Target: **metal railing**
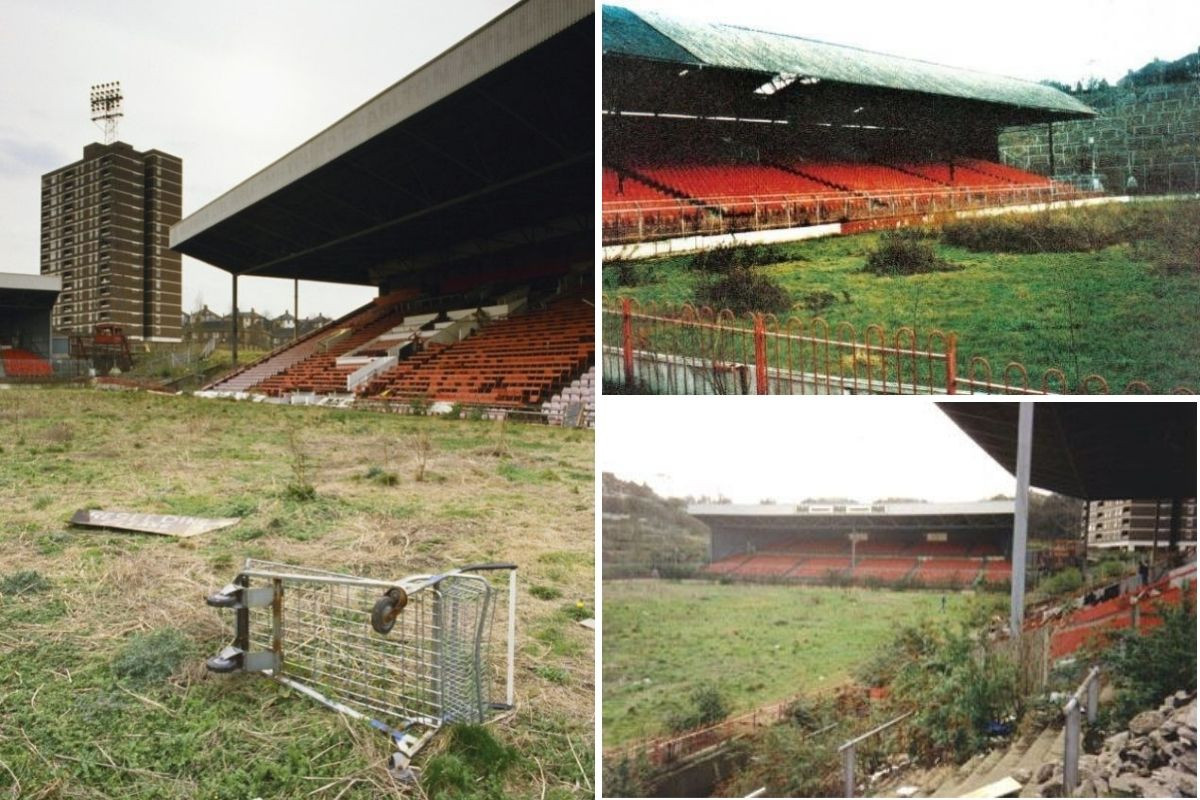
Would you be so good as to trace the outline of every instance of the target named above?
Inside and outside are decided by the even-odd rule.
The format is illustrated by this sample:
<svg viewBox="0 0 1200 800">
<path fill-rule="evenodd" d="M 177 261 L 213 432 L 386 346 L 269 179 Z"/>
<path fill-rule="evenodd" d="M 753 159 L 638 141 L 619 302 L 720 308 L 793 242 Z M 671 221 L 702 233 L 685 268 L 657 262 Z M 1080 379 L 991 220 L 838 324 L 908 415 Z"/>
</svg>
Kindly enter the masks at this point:
<svg viewBox="0 0 1200 800">
<path fill-rule="evenodd" d="M 855 796 L 855 763 L 857 746 L 866 740 L 874 737 L 886 731 L 915 714 L 915 710 L 906 713 L 843 743 L 838 749 L 842 761 L 843 783 L 844 797 L 851 798 Z"/>
<path fill-rule="evenodd" d="M 934 215 L 995 206 L 1037 204 L 1092 195 L 1069 184 L 1047 183 L 994 187 L 946 187 L 923 190 L 904 189 L 714 196 L 675 199 L 665 198 L 646 201 L 605 201 L 602 206 L 602 240 L 605 245 L 637 242 L 664 238 L 795 227 L 841 222 Z"/>
<path fill-rule="evenodd" d="M 676 735 L 638 740 L 606 749 L 602 755 L 607 763 L 644 756 L 651 765 L 659 766 L 673 763 L 712 746 L 760 729 L 772 727 L 788 719 L 793 705 L 806 695 L 796 695 L 737 716 L 724 719 L 710 726 L 695 729 Z M 808 738 L 826 733 L 839 723 L 835 723 L 809 733 Z"/>
<path fill-rule="evenodd" d="M 1064 371 L 1053 367 L 1034 380 L 1025 366 L 1012 360 L 999 372 L 982 356 L 969 357 L 965 370 L 959 370 L 957 334 L 934 329 L 922 334 L 907 326 L 888 333 L 881 325 L 869 325 L 861 332 L 848 322 L 832 324 L 819 317 L 780 319 L 771 314 L 736 315 L 728 310 L 715 311 L 707 307 L 642 305 L 630 297 L 607 301 L 602 311 L 603 380 L 631 392 L 657 394 L 950 394 L 965 393 L 1027 395 L 1062 394 L 1109 394 L 1113 391 L 1107 379 L 1090 374 L 1072 384 Z M 1134 380 L 1124 385 L 1123 394 L 1147 394 L 1156 392 L 1147 382 Z M 1189 387 L 1175 387 L 1168 393 L 1191 394 Z"/>
<path fill-rule="evenodd" d="M 653 305 L 643 307 L 628 297 L 603 309 L 603 371 L 606 380 L 649 393 L 676 394 L 903 394 L 955 393 L 955 335 L 933 331 L 922 338 L 905 326 L 888 335 L 881 326 L 870 325 L 861 333 L 850 323 L 831 324 L 822 319 L 753 314 L 740 318 L 727 310 L 716 312 L 706 307 L 659 308 Z"/>
<path fill-rule="evenodd" d="M 1078 768 L 1081 745 L 1081 714 L 1080 703 L 1082 698 L 1086 698 L 1086 709 L 1088 724 L 1096 722 L 1098 706 L 1100 668 L 1094 665 L 1063 708 L 1065 720 L 1063 775 L 1064 796 L 1071 797 L 1078 784 Z"/>
</svg>

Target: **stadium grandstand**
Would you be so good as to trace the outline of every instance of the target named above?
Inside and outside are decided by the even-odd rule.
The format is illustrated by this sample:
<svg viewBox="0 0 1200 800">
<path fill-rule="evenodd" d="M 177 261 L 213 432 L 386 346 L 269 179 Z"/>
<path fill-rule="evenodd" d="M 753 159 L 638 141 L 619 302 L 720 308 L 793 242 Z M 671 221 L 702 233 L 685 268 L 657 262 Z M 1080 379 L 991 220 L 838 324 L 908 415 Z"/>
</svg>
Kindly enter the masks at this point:
<svg viewBox="0 0 1200 800">
<path fill-rule="evenodd" d="M 890 503 L 865 505 L 819 504 L 693 504 L 687 511 L 711 529 L 708 573 L 735 579 L 807 582 L 856 582 L 901 583 L 935 586 L 967 586 L 988 582 L 1000 584 L 1011 579 L 1011 538 L 1014 509 L 1013 501 L 988 501 L 973 503 Z"/>
<path fill-rule="evenodd" d="M 10 273 L 0 273 L 0 382 L 34 381 L 53 377 L 52 350 L 51 311 L 61 291 L 62 281 L 60 277 Z"/>
<path fill-rule="evenodd" d="M 1015 125 L 1053 124 L 1093 116 L 1095 111 L 1059 90 L 1036 83 L 730 25 L 685 21 L 658 13 L 603 6 L 603 240 L 608 244 L 744 230 L 831 225 L 850 232 L 984 207 L 1042 202 L 1078 195 L 1075 189 L 1000 162 L 998 130 Z"/>
<path fill-rule="evenodd" d="M 245 275 L 375 286 L 379 294 L 372 302 L 210 383 L 202 393 L 221 396 L 255 394 L 283 402 L 311 402 L 327 396 L 346 403 L 362 398 L 538 411 L 551 419 L 591 419 L 594 356 L 594 253 L 593 4 L 579 0 L 525 0 L 272 164 L 180 221 L 171 230 L 171 248 L 230 272 L 236 320 L 238 278 Z"/>
</svg>

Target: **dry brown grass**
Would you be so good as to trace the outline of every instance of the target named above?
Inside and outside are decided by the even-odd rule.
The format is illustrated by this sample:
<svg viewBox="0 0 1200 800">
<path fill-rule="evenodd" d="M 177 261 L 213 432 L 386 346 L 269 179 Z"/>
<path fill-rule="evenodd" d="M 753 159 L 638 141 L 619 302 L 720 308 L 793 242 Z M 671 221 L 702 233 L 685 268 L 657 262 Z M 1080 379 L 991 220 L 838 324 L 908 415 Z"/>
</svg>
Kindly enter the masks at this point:
<svg viewBox="0 0 1200 800">
<path fill-rule="evenodd" d="M 200 738 L 212 747 L 229 747 L 230 737 L 277 746 L 292 740 L 336 736 L 327 762 L 279 796 L 412 797 L 415 790 L 395 786 L 384 768 L 388 742 L 372 730 L 317 711 L 259 678 L 212 678 L 201 661 L 228 642 L 228 620 L 203 604 L 203 597 L 228 582 L 246 556 L 382 577 L 432 571 L 472 561 L 509 560 L 519 563 L 520 586 L 553 585 L 563 592 L 559 601 L 541 601 L 522 591 L 518 608 L 517 714 L 498 726 L 502 738 L 527 756 L 511 779 L 514 796 L 592 797 L 593 635 L 560 612 L 564 602 L 593 602 L 593 438 L 588 432 L 328 410 L 242 404 L 71 389 L 0 390 L 0 573 L 35 569 L 53 584 L 50 600 L 65 606 L 53 619 L 9 619 L 0 601 L 0 661 L 38 647 L 63 646 L 83 661 L 45 666 L 49 676 L 37 704 L 54 691 L 104 693 L 78 675 L 95 675 L 133 635 L 173 627 L 195 644 L 196 651 L 164 686 L 125 699 L 145 714 L 184 725 L 193 694 L 236 703 L 240 712 Z M 22 796 L 97 797 L 118 787 L 131 796 L 184 796 L 205 791 L 202 777 L 130 766 L 118 734 L 100 743 L 116 760 L 110 766 L 99 752 L 77 756 L 92 765 L 73 764 L 48 732 L 27 721 L 6 729 L 4 702 L 0 699 L 0 795 L 20 782 Z M 87 507 L 244 518 L 235 527 L 188 540 L 71 528 L 65 523 L 74 510 Z M 297 449 L 316 496 L 307 502 L 288 497 Z M 397 485 L 387 486 L 363 478 L 372 466 L 396 471 Z M 24 684 L 7 684 L 0 676 L 0 698 L 25 695 Z M 429 441 L 428 452 L 393 445 L 415 437 Z"/>
</svg>

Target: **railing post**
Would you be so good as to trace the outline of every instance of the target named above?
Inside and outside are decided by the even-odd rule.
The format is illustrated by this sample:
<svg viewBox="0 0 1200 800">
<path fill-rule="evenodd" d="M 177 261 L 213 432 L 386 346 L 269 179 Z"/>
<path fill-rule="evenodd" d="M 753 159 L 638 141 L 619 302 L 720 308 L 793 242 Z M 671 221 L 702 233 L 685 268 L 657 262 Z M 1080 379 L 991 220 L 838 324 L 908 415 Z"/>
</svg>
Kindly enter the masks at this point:
<svg viewBox="0 0 1200 800">
<path fill-rule="evenodd" d="M 756 381 L 756 392 L 759 396 L 768 394 L 767 365 L 765 342 L 765 323 L 762 314 L 755 314 L 754 321 L 754 338 Z"/>
<path fill-rule="evenodd" d="M 843 797 L 852 799 L 855 795 L 855 782 L 854 778 L 855 768 L 855 745 L 849 745 L 842 752 L 842 759 L 844 790 Z"/>
<path fill-rule="evenodd" d="M 623 351 L 625 384 L 627 388 L 632 388 L 634 384 L 633 339 L 632 335 L 631 298 L 622 298 L 622 347 Z"/>
<path fill-rule="evenodd" d="M 947 335 L 946 342 L 946 394 L 951 395 L 956 394 L 957 374 L 957 335 L 952 332 Z"/>
<path fill-rule="evenodd" d="M 1087 719 L 1090 724 L 1096 722 L 1098 710 L 1099 684 L 1099 673 L 1098 668 L 1093 668 L 1088 685 L 1087 694 Z"/>
<path fill-rule="evenodd" d="M 1063 785 L 1064 796 L 1068 797 L 1072 796 L 1077 785 L 1077 778 L 1080 738 L 1080 712 L 1077 698 L 1072 698 L 1068 703 L 1066 709 L 1066 721 L 1064 746 Z"/>
</svg>

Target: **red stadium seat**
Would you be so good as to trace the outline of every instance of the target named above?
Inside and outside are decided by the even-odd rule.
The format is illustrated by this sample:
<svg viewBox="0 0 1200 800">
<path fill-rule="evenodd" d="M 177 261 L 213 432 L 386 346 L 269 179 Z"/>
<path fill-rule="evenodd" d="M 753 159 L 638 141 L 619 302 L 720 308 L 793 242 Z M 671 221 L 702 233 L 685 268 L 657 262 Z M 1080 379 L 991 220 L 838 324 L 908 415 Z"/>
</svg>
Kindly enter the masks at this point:
<svg viewBox="0 0 1200 800">
<path fill-rule="evenodd" d="M 0 360 L 2 360 L 5 376 L 19 378 L 30 378 L 49 377 L 53 375 L 53 368 L 48 360 L 30 351 L 17 348 L 7 348 L 0 351 Z"/>
</svg>

